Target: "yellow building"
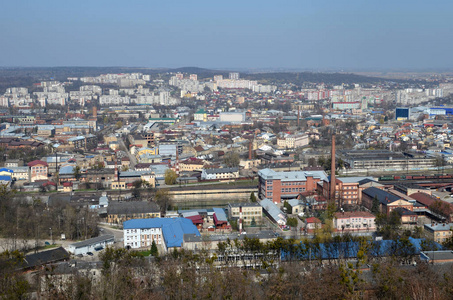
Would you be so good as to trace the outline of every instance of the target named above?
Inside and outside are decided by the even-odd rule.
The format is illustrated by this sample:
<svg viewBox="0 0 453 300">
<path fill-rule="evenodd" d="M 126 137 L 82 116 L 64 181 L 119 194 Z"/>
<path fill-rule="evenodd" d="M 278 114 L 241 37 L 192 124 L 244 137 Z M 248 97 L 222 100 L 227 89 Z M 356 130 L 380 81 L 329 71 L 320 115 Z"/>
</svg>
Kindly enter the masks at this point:
<svg viewBox="0 0 453 300">
<path fill-rule="evenodd" d="M 424 225 L 424 229 L 425 237 L 429 239 L 433 240 L 438 243 L 444 243 L 447 239 L 452 237 L 453 223 L 446 224 L 438 223 L 434 223 L 430 224 L 426 224 Z"/>
</svg>

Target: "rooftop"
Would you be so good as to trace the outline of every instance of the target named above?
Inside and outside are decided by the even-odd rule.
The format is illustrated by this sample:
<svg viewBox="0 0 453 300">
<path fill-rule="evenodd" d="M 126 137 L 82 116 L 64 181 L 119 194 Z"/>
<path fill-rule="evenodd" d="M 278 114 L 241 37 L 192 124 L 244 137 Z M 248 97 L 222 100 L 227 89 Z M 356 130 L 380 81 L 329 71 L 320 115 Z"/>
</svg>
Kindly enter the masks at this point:
<svg viewBox="0 0 453 300">
<path fill-rule="evenodd" d="M 114 235 L 104 235 L 100 236 L 89 239 L 71 244 L 69 245 L 75 248 L 79 248 L 94 244 L 95 244 L 112 240 L 113 242 L 114 238 Z"/>
<path fill-rule="evenodd" d="M 264 179 L 279 179 L 282 181 L 305 181 L 309 177 L 318 178 L 322 180 L 327 180 L 327 174 L 323 171 L 300 171 L 278 172 L 271 169 L 264 169 L 259 171 L 258 175 Z"/>
</svg>

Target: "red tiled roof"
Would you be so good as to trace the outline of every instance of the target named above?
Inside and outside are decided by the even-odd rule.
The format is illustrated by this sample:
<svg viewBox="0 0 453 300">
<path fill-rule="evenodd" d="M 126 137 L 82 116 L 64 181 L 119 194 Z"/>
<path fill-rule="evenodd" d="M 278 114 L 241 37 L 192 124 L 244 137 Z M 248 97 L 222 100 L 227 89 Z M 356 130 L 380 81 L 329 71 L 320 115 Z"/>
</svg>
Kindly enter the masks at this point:
<svg viewBox="0 0 453 300">
<path fill-rule="evenodd" d="M 31 167 L 38 165 L 42 165 L 47 166 L 49 165 L 45 162 L 40 160 L 35 160 L 30 162 L 27 164 L 30 168 Z"/>
<path fill-rule="evenodd" d="M 306 223 L 321 223 L 321 221 L 317 218 L 315 217 L 311 217 L 306 219 Z"/>
<path fill-rule="evenodd" d="M 433 204 L 436 200 L 436 199 L 425 193 L 419 192 L 417 193 L 412 194 L 409 196 L 418 202 L 428 207 Z"/>
</svg>

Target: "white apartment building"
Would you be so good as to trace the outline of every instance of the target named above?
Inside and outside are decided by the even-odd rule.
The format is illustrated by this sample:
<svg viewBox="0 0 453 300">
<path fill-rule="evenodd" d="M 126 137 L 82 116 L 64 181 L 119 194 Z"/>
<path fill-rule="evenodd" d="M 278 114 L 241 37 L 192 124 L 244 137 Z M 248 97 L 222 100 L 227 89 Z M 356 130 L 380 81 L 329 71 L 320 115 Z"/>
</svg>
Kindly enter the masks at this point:
<svg viewBox="0 0 453 300">
<path fill-rule="evenodd" d="M 162 245 L 163 241 L 162 228 L 157 227 L 155 228 L 146 228 L 124 229 L 124 246 L 127 247 L 134 248 L 151 247 L 153 239 L 157 245 Z"/>
<path fill-rule="evenodd" d="M 307 134 L 298 134 L 296 135 L 287 135 L 283 137 L 277 139 L 277 146 L 282 149 L 282 148 L 287 149 L 292 149 L 305 146 L 309 144 L 309 138 Z"/>
<path fill-rule="evenodd" d="M 118 95 L 102 95 L 101 97 L 100 95 L 99 101 L 100 105 L 119 105 L 130 104 L 130 97 L 127 96 L 123 97 Z"/>
</svg>

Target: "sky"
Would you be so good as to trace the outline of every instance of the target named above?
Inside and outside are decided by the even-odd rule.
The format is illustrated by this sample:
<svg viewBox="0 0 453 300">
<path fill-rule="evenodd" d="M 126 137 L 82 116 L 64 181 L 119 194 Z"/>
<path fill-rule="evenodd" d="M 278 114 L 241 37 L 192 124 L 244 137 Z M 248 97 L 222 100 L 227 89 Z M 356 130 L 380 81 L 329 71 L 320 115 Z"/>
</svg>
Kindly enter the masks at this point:
<svg viewBox="0 0 453 300">
<path fill-rule="evenodd" d="M 81 0 L 77 1 L 29 0 L 2 1 L 0 23 L 0 67 L 106 66 L 144 67 L 155 68 L 173 68 L 190 66 L 218 69 L 287 69 L 326 70 L 392 70 L 453 69 L 453 0 L 419 0 L 292 0 L 266 1 L 244 0 L 240 1 L 168 0 L 155 1 L 151 0 Z"/>
</svg>

